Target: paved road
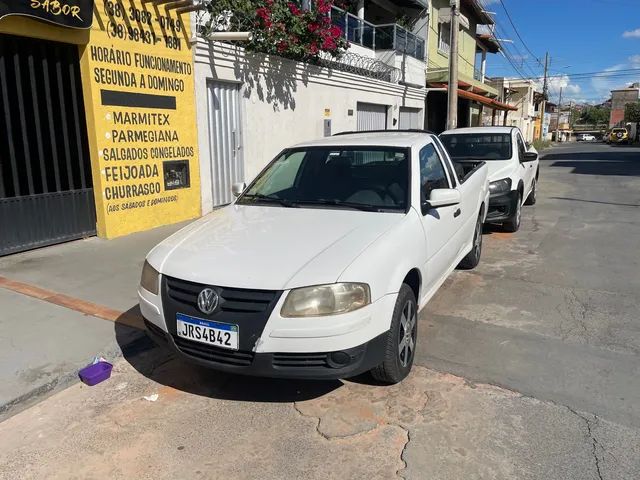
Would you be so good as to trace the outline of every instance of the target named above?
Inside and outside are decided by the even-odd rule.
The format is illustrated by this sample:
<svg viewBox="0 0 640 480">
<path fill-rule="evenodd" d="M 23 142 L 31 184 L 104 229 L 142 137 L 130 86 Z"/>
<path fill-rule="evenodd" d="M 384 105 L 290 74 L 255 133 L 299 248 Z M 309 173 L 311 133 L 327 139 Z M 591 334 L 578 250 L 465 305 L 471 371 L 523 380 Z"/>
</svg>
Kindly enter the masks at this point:
<svg viewBox="0 0 640 480">
<path fill-rule="evenodd" d="M 534 397 L 589 411 L 605 418 L 640 428 L 640 297 L 640 149 L 591 144 L 556 148 L 542 160 L 539 202 L 535 207 L 526 209 L 522 229 L 517 235 L 488 234 L 489 241 L 479 268 L 471 273 L 457 272 L 429 307 L 424 318 L 418 363 L 479 381 L 500 385 Z"/>
<path fill-rule="evenodd" d="M 640 479 L 640 325 L 639 312 L 640 149 L 588 144 L 553 148 L 542 162 L 538 205 L 524 209 L 522 230 L 514 235 L 487 228 L 481 267 L 472 272 L 455 272 L 421 316 L 417 365 L 410 377 L 399 386 L 378 387 L 365 378 L 342 382 L 292 382 L 234 377 L 192 367 L 139 340 L 127 345 L 110 381 L 92 388 L 75 385 L 0 423 L 0 478 L 305 478 L 514 479 Z M 23 281 L 40 278 L 44 287 L 56 289 L 56 280 L 40 273 L 16 269 Z M 123 346 L 131 330 L 116 322 L 113 336 Z M 107 305 L 128 307 L 127 298 L 117 298 Z M 83 285 L 88 301 L 100 298 Z M 31 299 L 26 306 L 36 312 Z M 82 321 L 70 315 L 68 322 Z"/>
</svg>

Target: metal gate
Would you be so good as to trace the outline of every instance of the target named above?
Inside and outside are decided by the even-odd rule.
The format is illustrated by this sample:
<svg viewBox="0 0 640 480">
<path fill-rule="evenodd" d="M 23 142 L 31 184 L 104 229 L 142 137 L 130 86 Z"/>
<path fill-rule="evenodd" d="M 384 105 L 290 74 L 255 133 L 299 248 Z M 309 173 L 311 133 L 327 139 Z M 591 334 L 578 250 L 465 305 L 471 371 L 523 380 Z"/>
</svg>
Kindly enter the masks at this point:
<svg viewBox="0 0 640 480">
<path fill-rule="evenodd" d="M 408 107 L 400 107 L 399 112 L 399 130 L 416 129 L 423 129 L 422 120 L 421 109 Z"/>
<path fill-rule="evenodd" d="M 79 67 L 77 46 L 0 34 L 0 256 L 33 248 L 89 236 L 96 234 L 96 218 Z"/>
<path fill-rule="evenodd" d="M 378 104 L 362 103 L 358 102 L 357 107 L 357 131 L 384 130 L 387 128 L 387 106 Z"/>
<path fill-rule="evenodd" d="M 208 82 L 208 99 L 209 133 L 212 173 L 212 190 L 213 206 L 230 203 L 233 199 L 231 191 L 231 184 L 244 181 L 244 165 L 242 153 L 242 138 L 239 93 L 239 85 L 230 83 L 216 82 Z"/>
</svg>

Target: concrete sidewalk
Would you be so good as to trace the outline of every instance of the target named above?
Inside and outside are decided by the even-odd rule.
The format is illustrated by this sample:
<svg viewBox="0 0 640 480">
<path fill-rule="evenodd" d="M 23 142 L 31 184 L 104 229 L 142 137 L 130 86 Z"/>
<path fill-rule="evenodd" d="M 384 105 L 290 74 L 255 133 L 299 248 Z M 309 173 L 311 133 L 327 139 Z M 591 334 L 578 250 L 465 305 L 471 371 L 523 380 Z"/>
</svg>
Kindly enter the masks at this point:
<svg viewBox="0 0 640 480">
<path fill-rule="evenodd" d="M 77 380 L 77 371 L 98 354 L 112 361 L 120 356 L 123 348 L 149 348 L 150 343 L 138 328 L 143 325 L 137 316 L 137 287 L 145 256 L 157 243 L 182 227 L 182 223 L 110 240 L 95 237 L 0 258 L 0 379 L 0 421 L 31 405 L 45 395 L 59 390 Z"/>
</svg>

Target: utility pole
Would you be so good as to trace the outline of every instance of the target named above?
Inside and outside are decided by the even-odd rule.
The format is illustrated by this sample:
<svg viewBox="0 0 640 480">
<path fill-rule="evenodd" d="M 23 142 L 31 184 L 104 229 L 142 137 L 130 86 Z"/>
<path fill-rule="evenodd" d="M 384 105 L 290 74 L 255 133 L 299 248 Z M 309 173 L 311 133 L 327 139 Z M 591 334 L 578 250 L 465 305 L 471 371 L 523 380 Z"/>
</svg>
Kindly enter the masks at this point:
<svg viewBox="0 0 640 480">
<path fill-rule="evenodd" d="M 548 56 L 549 58 L 548 51 L 545 56 L 544 74 L 543 93 L 543 99 L 541 104 L 540 113 L 540 126 L 539 139 L 542 140 L 544 136 L 544 119 L 546 107 L 546 102 L 548 91 L 548 80 L 547 76 L 548 68 Z"/>
<path fill-rule="evenodd" d="M 560 139 L 559 135 L 560 127 L 561 111 L 561 107 L 563 88 L 561 87 L 560 86 L 559 99 L 557 114 L 556 135 L 556 142 L 560 144 Z"/>
<path fill-rule="evenodd" d="M 447 123 L 447 129 L 453 129 L 457 127 L 458 113 L 458 46 L 459 28 L 460 0 L 450 0 L 451 33 L 450 40 L 449 65 L 448 100 Z"/>
</svg>

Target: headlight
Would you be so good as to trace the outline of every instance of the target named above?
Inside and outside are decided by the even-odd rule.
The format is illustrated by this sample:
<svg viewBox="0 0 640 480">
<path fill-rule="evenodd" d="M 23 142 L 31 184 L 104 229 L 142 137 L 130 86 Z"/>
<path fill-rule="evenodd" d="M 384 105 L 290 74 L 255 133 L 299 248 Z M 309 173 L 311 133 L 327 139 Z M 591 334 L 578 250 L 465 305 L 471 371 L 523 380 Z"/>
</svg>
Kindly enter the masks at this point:
<svg viewBox="0 0 640 480">
<path fill-rule="evenodd" d="M 507 178 L 499 180 L 490 183 L 489 188 L 491 194 L 499 194 L 509 192 L 511 189 L 512 182 L 510 178 Z"/>
<path fill-rule="evenodd" d="M 281 310 L 281 316 L 286 317 L 309 317 L 340 314 L 356 310 L 370 304 L 370 289 L 367 284 L 357 283 L 335 283 L 337 284 L 324 285 L 300 288 L 291 290 L 288 295 Z"/>
<path fill-rule="evenodd" d="M 145 260 L 142 272 L 140 284 L 142 287 L 151 293 L 157 295 L 159 291 L 159 272 L 156 270 Z"/>
</svg>

